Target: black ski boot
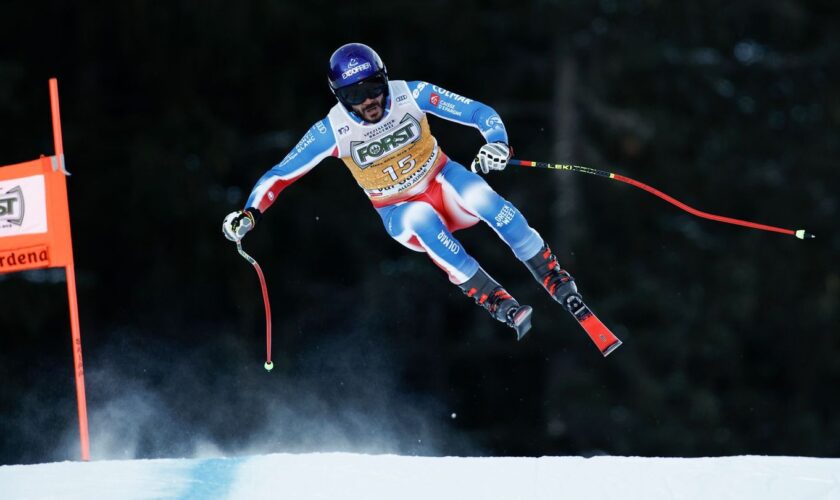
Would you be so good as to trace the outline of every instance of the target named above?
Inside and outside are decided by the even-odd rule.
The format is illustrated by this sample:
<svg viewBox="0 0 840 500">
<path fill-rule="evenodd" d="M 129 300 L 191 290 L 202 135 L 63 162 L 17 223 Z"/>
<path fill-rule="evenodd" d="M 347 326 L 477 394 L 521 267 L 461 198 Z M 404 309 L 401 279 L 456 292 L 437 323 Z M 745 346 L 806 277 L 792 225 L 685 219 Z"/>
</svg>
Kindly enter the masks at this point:
<svg viewBox="0 0 840 500">
<path fill-rule="evenodd" d="M 574 313 L 574 310 L 579 308 L 582 301 L 573 278 L 568 272 L 561 268 L 556 258 L 546 243 L 541 250 L 533 257 L 524 262 L 526 266 L 535 278 L 554 299 L 570 312 Z"/>
<path fill-rule="evenodd" d="M 459 286 L 465 294 L 473 299 L 490 313 L 495 319 L 508 325 L 516 331 L 517 340 L 521 340 L 531 328 L 532 307 L 525 305 L 521 305 L 498 283 L 486 273 L 483 269 L 479 268 L 475 275 L 466 282 Z"/>
</svg>

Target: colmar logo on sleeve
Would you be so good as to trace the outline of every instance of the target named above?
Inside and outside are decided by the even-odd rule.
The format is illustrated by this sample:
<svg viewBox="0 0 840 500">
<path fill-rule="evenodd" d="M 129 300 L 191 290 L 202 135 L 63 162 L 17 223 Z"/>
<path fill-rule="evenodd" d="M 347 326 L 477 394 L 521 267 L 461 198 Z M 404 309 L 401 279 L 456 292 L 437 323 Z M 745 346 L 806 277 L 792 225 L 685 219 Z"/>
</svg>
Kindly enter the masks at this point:
<svg viewBox="0 0 840 500">
<path fill-rule="evenodd" d="M 455 101 L 463 103 L 469 105 L 474 101 L 472 99 L 466 98 L 460 95 L 437 86 L 433 84 L 432 89 L 437 93 Z"/>
</svg>

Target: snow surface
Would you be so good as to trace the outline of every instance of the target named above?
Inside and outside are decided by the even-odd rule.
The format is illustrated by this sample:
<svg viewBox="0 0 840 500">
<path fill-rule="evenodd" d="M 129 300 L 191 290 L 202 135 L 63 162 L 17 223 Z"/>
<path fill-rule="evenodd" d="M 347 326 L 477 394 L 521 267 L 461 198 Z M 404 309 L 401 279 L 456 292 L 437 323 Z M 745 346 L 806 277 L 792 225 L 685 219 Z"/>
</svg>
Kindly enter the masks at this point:
<svg viewBox="0 0 840 500">
<path fill-rule="evenodd" d="M 118 461 L 68 462 L 0 467 L 0 498 L 7 500 L 32 499 L 193 499 L 197 500 L 228 499 L 407 499 L 538 499 L 707 500 L 840 499 L 840 459 L 749 456 L 713 458 L 567 457 L 518 458 L 510 457 L 423 457 L 328 453 L 320 454 L 279 454 L 233 458 L 132 460 Z"/>
</svg>

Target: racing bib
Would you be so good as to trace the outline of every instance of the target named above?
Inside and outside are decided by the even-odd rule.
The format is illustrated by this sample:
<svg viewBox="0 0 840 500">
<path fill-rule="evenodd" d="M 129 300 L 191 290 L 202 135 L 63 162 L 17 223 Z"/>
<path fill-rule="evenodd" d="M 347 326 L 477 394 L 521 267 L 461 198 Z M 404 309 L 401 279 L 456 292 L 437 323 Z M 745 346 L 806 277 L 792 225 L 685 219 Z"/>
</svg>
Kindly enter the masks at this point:
<svg viewBox="0 0 840 500">
<path fill-rule="evenodd" d="M 427 184 L 441 156 L 436 140 L 431 134 L 426 115 L 416 104 L 404 81 L 390 81 L 389 86 L 390 102 L 384 118 L 377 123 L 369 124 L 357 123 L 340 103 L 334 106 L 328 116 L 337 142 L 338 154 L 367 195 L 373 199 L 381 199 L 418 190 Z"/>
</svg>

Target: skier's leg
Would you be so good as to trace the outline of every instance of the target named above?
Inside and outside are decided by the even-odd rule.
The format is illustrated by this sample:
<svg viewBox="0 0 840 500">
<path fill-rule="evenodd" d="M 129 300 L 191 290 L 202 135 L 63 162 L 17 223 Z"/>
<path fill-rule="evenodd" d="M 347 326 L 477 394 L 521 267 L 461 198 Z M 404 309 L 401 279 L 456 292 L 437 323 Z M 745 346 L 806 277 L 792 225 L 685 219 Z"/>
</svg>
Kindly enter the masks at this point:
<svg viewBox="0 0 840 500">
<path fill-rule="evenodd" d="M 459 164 L 450 160 L 439 175 L 437 180 L 442 186 L 447 210 L 464 210 L 487 223 L 512 250 L 518 259 L 524 261 L 536 255 L 543 245 L 543 240 L 536 230 L 530 227 L 525 218 L 517 208 L 494 191 L 482 177 L 470 171 Z"/>
<path fill-rule="evenodd" d="M 573 279 L 568 272 L 560 268 L 556 258 L 537 231 L 530 227 L 525 218 L 517 208 L 494 191 L 483 178 L 451 160 L 439 175 L 438 180 L 442 184 L 448 209 L 457 210 L 465 210 L 487 223 L 513 251 L 517 258 L 523 262 L 535 278 L 555 300 L 566 306 L 569 297 L 578 293 Z"/>
<path fill-rule="evenodd" d="M 463 283 L 473 276 L 479 268 L 478 262 L 466 252 L 461 244 L 446 227 L 433 207 L 425 202 L 413 201 L 378 209 L 389 235 L 405 246 L 413 250 L 427 253 L 433 262 L 447 273 L 451 282 L 456 285 Z"/>
<path fill-rule="evenodd" d="M 414 201 L 378 209 L 389 235 L 410 249 L 427 253 L 433 262 L 447 273 L 451 282 L 461 288 L 464 293 L 473 298 L 496 319 L 507 324 L 517 331 L 517 337 L 521 339 L 530 327 L 531 307 L 521 306 L 503 287 L 493 280 L 463 248 L 461 244 L 448 229 L 439 215 L 430 204 L 420 201 Z"/>
</svg>

